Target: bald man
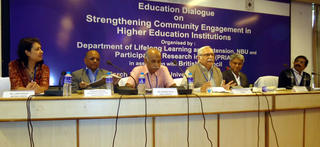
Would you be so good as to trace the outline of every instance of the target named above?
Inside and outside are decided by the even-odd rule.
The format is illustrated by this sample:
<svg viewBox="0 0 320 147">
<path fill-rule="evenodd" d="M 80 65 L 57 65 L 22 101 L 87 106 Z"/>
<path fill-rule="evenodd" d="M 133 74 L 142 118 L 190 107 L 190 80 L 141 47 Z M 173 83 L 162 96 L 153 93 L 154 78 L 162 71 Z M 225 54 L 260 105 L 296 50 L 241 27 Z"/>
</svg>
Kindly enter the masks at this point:
<svg viewBox="0 0 320 147">
<path fill-rule="evenodd" d="M 147 89 L 158 88 L 165 88 L 172 87 L 176 86 L 169 72 L 167 67 L 162 65 L 161 64 L 161 55 L 160 51 L 154 48 L 151 48 L 146 51 L 144 61 L 144 65 L 135 67 L 131 72 L 131 76 L 135 78 L 135 81 L 131 78 L 129 78 L 126 84 L 127 87 L 137 87 L 135 86 L 139 83 L 134 83 L 137 82 L 141 72 L 143 72 L 145 76 L 146 82 L 146 87 Z"/>
<path fill-rule="evenodd" d="M 72 91 L 75 92 L 78 90 L 89 89 L 102 89 L 106 88 L 105 83 L 98 84 L 93 86 L 91 85 L 90 87 L 90 83 L 93 83 L 99 80 L 103 77 L 105 76 L 108 71 L 103 69 L 99 68 L 100 62 L 100 53 L 95 50 L 91 50 L 87 52 L 85 57 L 84 60 L 86 67 L 73 72 L 72 75 Z"/>
</svg>

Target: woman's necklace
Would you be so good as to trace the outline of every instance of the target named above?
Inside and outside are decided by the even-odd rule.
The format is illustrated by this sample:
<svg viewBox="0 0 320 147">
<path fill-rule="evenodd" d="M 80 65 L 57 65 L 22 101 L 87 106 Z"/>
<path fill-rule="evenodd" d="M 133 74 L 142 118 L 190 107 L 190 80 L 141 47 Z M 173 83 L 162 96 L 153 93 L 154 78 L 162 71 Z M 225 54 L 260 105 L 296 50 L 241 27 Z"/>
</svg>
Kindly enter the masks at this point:
<svg viewBox="0 0 320 147">
<path fill-rule="evenodd" d="M 28 67 L 26 68 L 29 76 L 32 81 L 34 78 L 34 71 L 35 73 L 34 69 L 29 69 Z"/>
</svg>

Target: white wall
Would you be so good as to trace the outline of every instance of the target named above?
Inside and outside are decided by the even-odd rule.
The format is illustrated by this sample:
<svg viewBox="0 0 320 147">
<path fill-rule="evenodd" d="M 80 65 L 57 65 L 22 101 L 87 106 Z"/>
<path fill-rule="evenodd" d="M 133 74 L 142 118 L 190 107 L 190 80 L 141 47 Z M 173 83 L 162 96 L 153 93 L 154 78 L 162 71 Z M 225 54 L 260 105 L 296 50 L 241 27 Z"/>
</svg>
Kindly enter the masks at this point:
<svg viewBox="0 0 320 147">
<path fill-rule="evenodd" d="M 1 19 L 0 17 L 0 63 L 1 61 L 0 66 L 0 77 L 2 77 L 2 42 L 1 44 L 2 39 L 2 35 L 1 34 L 2 34 L 1 29 L 2 25 L 1 27 L 2 21 L 1 23 Z M 3 10 L 1 9 L 2 5 L 1 7 L 2 0 L 0 0 L 0 16 L 2 16 L 1 11 Z"/>
<path fill-rule="evenodd" d="M 172 3 L 185 4 L 189 4 L 199 6 L 210 7 L 228 9 L 244 11 L 248 11 L 246 9 L 246 0 L 149 0 L 151 1 L 155 1 Z M 251 0 L 254 1 L 254 9 L 251 11 L 254 12 L 263 13 L 279 15 L 289 16 L 289 4 L 276 2 L 265 0 Z"/>
<path fill-rule="evenodd" d="M 313 65 L 312 58 L 312 5 L 310 4 L 295 2 L 293 2 L 291 6 L 291 11 L 292 9 L 291 16 L 291 66 L 296 56 L 300 55 L 304 55 L 308 58 L 309 62 L 308 66 L 305 70 L 306 72 L 311 73 L 312 69 L 312 63 Z"/>
</svg>

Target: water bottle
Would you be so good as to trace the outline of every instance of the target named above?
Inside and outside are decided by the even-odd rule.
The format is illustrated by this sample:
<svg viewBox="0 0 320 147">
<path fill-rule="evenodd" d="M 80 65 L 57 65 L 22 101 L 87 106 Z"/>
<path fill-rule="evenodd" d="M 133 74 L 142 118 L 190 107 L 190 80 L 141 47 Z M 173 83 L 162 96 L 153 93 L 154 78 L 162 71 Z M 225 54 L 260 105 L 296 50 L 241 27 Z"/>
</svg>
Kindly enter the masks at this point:
<svg viewBox="0 0 320 147">
<path fill-rule="evenodd" d="M 145 77 L 143 72 L 141 72 L 139 78 L 139 83 L 137 87 L 138 91 L 138 95 L 144 95 L 146 93 L 145 88 Z"/>
<path fill-rule="evenodd" d="M 311 77 L 311 88 L 314 89 L 315 88 L 315 84 L 314 75 L 312 72 Z"/>
<path fill-rule="evenodd" d="M 194 87 L 194 83 L 193 79 L 192 74 L 190 71 L 187 76 L 188 84 L 187 82 L 189 89 L 193 89 Z"/>
<path fill-rule="evenodd" d="M 63 94 L 63 96 L 71 96 L 72 90 L 72 84 L 71 86 L 72 81 L 72 77 L 71 72 L 66 72 L 66 75 L 64 77 Z"/>
<path fill-rule="evenodd" d="M 111 91 L 112 96 L 114 93 L 113 80 L 113 76 L 112 78 L 111 72 L 108 72 L 106 78 L 106 87 L 107 91 L 109 88 Z"/>
</svg>

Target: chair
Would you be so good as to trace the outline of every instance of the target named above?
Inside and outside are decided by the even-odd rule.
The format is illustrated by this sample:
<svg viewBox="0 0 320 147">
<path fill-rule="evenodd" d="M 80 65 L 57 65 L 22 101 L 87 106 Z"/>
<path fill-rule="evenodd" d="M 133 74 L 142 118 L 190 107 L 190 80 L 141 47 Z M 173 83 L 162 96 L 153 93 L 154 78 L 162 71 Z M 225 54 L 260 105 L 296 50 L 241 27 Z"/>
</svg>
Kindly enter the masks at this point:
<svg viewBox="0 0 320 147">
<path fill-rule="evenodd" d="M 10 82 L 10 81 L 9 77 L 0 77 L 0 84 L 1 82 L 0 87 L 0 97 L 2 97 L 3 90 L 4 91 L 9 91 L 11 87 Z"/>
<path fill-rule="evenodd" d="M 278 81 L 279 77 L 277 76 L 261 76 L 263 77 L 259 77 L 256 81 L 255 80 L 254 87 L 259 87 L 268 86 L 266 87 L 271 86 L 278 87 Z"/>
</svg>

